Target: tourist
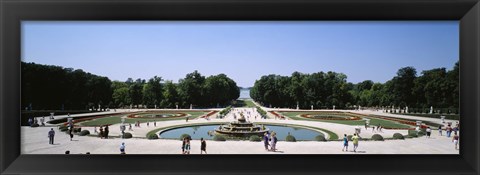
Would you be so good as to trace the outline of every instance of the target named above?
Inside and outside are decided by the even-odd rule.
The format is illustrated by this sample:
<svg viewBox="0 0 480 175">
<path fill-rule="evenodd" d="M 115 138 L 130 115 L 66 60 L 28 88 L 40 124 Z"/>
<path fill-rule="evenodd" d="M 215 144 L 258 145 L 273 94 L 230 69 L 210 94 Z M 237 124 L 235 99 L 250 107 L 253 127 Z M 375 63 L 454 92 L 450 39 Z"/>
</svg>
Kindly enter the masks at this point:
<svg viewBox="0 0 480 175">
<path fill-rule="evenodd" d="M 443 126 L 439 125 L 438 130 L 440 136 L 442 136 L 442 127 Z"/>
<path fill-rule="evenodd" d="M 429 138 L 430 138 L 431 134 L 431 128 L 429 127 L 427 127 L 426 132 L 426 137 Z"/>
<path fill-rule="evenodd" d="M 451 135 L 452 129 L 450 125 L 448 125 L 446 129 L 447 137 L 450 137 Z"/>
<path fill-rule="evenodd" d="M 100 126 L 100 129 L 99 136 L 102 140 L 103 139 L 104 131 L 102 126 Z"/>
<path fill-rule="evenodd" d="M 149 122 L 147 122 L 147 127 L 149 127 Z"/>
<path fill-rule="evenodd" d="M 120 150 L 121 154 L 125 154 L 125 144 L 123 141 L 120 147 Z"/>
<path fill-rule="evenodd" d="M 53 144 L 52 145 L 54 144 L 54 140 L 55 132 L 52 127 L 51 129 L 48 133 L 49 140 L 49 144 Z"/>
<path fill-rule="evenodd" d="M 453 137 L 452 142 L 454 143 L 456 151 L 457 149 L 458 151 L 458 147 L 459 137 L 456 132 Z"/>
<path fill-rule="evenodd" d="M 185 154 L 190 154 L 190 146 L 191 148 L 190 143 L 190 139 L 187 138 L 186 140 L 185 147 Z"/>
<path fill-rule="evenodd" d="M 133 131 L 131 123 L 129 123 L 129 131 Z"/>
<path fill-rule="evenodd" d="M 380 124 L 379 127 L 381 129 L 379 129 L 381 133 L 383 128 Z"/>
<path fill-rule="evenodd" d="M 270 150 L 274 152 L 276 151 L 276 144 L 278 140 L 277 141 L 276 133 L 274 132 L 272 132 L 271 137 L 271 148 Z"/>
<path fill-rule="evenodd" d="M 265 150 L 269 151 L 267 150 L 269 150 L 268 145 L 269 147 L 269 138 L 267 133 L 269 132 L 265 132 L 264 135 L 264 142 Z"/>
<path fill-rule="evenodd" d="M 348 138 L 346 134 L 344 134 L 343 143 L 344 143 L 343 146 L 342 151 L 344 151 L 344 150 L 348 152 Z"/>
<path fill-rule="evenodd" d="M 154 121 L 154 127 L 156 127 L 156 121 Z"/>
<path fill-rule="evenodd" d="M 187 123 L 189 119 L 189 118 L 187 116 L 186 121 Z"/>
<path fill-rule="evenodd" d="M 356 152 L 356 150 L 358 147 L 359 138 L 356 133 L 355 135 L 354 133 L 354 137 L 353 135 L 352 139 L 354 147 L 354 152 Z"/>
<path fill-rule="evenodd" d="M 105 128 L 104 135 L 105 139 L 108 139 L 109 132 L 109 128 L 107 124 Z"/>
<path fill-rule="evenodd" d="M 29 118 L 28 121 L 29 126 L 32 126 L 33 124 L 33 118 Z"/>
<path fill-rule="evenodd" d="M 74 127 L 70 127 L 69 132 L 71 142 L 73 139 L 73 135 L 74 137 L 73 133 Z"/>
<path fill-rule="evenodd" d="M 365 129 L 368 130 L 368 126 L 366 122 L 365 125 Z"/>
<path fill-rule="evenodd" d="M 185 136 L 182 141 L 182 148 L 181 146 L 182 150 L 182 154 L 185 154 L 186 138 L 187 139 Z"/>
<path fill-rule="evenodd" d="M 41 121 L 41 125 L 44 126 L 45 126 L 45 122 L 44 124 L 45 120 L 45 118 L 43 117 L 39 120 Z"/>
<path fill-rule="evenodd" d="M 201 140 L 201 155 L 204 151 L 205 153 L 206 154 L 207 154 L 206 147 L 206 142 L 202 137 Z"/>
</svg>

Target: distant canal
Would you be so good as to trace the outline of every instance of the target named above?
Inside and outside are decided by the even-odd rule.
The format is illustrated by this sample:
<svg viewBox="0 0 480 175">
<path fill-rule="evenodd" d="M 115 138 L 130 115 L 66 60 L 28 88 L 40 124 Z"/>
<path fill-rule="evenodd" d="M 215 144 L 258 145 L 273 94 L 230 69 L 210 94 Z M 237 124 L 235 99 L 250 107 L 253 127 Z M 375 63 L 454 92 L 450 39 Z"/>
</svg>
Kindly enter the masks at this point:
<svg viewBox="0 0 480 175">
<path fill-rule="evenodd" d="M 250 94 L 250 89 L 241 89 L 240 92 L 240 97 L 238 98 L 243 99 L 251 99 Z"/>
</svg>

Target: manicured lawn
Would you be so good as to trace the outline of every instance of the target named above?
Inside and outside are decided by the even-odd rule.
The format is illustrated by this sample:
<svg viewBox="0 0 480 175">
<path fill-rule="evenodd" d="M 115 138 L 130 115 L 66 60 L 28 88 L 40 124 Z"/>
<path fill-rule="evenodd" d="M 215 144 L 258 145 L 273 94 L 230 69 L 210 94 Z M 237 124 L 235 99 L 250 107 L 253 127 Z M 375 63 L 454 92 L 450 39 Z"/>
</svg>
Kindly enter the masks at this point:
<svg viewBox="0 0 480 175">
<path fill-rule="evenodd" d="M 80 125 L 85 126 L 96 126 L 110 124 L 116 124 L 121 123 L 121 117 L 125 116 L 127 115 L 118 115 L 120 116 L 115 116 L 102 118 L 83 122 L 80 123 Z M 140 121 L 141 123 L 157 121 L 181 120 L 185 120 L 188 117 L 177 117 L 175 118 L 158 118 L 154 119 L 136 118 L 127 118 L 125 119 L 125 123 L 130 123 L 134 124 L 136 121 Z M 188 115 L 189 120 L 197 118 L 202 115 L 209 113 L 207 112 L 183 112 L 191 115 L 189 117 Z"/>
<path fill-rule="evenodd" d="M 314 119 L 299 117 L 299 115 L 307 113 L 305 112 L 283 112 L 282 114 L 292 119 L 297 120 L 304 120 L 321 122 L 325 122 L 342 124 L 349 125 L 353 125 L 355 126 L 360 125 L 364 126 L 366 121 L 362 120 L 326 120 Z M 384 127 L 397 128 L 412 128 L 408 125 L 401 124 L 397 122 L 379 119 L 373 118 L 369 118 L 370 119 L 370 125 L 372 126 L 376 126 L 380 125 Z M 368 118 L 368 117 L 362 117 L 364 118 Z"/>
<path fill-rule="evenodd" d="M 257 106 L 253 103 L 253 101 L 251 100 L 237 100 L 234 106 L 235 107 L 249 107 L 249 108 Z"/>
</svg>

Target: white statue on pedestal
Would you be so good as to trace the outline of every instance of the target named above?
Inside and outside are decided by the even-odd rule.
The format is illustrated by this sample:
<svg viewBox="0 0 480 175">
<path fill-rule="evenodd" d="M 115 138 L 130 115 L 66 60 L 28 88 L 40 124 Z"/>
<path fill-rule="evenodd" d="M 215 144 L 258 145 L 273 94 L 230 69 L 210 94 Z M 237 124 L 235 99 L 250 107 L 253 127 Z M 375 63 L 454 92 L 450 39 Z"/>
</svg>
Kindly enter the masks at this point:
<svg viewBox="0 0 480 175">
<path fill-rule="evenodd" d="M 430 110 L 430 114 L 433 114 L 433 106 L 431 106 Z"/>
</svg>

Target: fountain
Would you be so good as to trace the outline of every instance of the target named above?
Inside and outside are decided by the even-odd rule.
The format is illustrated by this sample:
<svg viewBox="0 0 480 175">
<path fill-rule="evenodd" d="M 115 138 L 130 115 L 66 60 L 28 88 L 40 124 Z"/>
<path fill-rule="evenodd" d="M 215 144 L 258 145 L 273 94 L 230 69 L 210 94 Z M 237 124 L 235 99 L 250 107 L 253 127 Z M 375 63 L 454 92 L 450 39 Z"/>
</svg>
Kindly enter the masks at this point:
<svg viewBox="0 0 480 175">
<path fill-rule="evenodd" d="M 270 129 L 263 127 L 265 126 L 256 125 L 250 122 L 246 121 L 246 120 L 242 113 L 241 112 L 239 119 L 226 125 L 220 125 L 219 128 L 215 129 L 215 132 L 219 134 L 224 134 L 228 136 L 235 137 L 249 137 L 253 135 L 263 136 L 265 132 L 266 132 Z"/>
</svg>

